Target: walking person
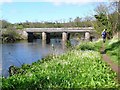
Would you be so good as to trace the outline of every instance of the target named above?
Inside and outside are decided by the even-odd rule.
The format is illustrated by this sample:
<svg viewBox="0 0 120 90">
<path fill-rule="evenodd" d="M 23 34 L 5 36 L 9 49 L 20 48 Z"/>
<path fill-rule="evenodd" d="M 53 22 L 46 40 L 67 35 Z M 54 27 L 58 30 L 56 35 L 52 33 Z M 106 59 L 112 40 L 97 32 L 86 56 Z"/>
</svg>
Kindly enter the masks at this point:
<svg viewBox="0 0 120 90">
<path fill-rule="evenodd" d="M 103 42 L 105 43 L 107 34 L 106 29 L 104 29 L 102 33 Z"/>
</svg>

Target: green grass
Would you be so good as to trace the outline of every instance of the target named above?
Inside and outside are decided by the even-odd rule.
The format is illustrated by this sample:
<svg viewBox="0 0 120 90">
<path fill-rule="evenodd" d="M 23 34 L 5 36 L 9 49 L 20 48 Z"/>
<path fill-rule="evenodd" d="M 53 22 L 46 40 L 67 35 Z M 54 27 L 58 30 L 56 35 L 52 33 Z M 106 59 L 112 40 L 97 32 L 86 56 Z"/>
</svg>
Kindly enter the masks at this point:
<svg viewBox="0 0 120 90">
<path fill-rule="evenodd" d="M 76 50 L 77 49 L 80 50 L 78 49 L 85 50 L 90 50 L 99 51 L 102 45 L 102 40 L 97 40 L 99 41 L 91 42 L 81 42 L 80 45 L 76 46 Z"/>
<path fill-rule="evenodd" d="M 77 50 L 73 50 L 71 51 L 66 52 L 68 53 L 55 57 L 57 56 L 49 56 L 46 58 L 37 62 L 35 62 L 31 65 L 24 65 L 20 68 L 17 68 L 16 74 L 6 79 L 4 78 L 2 78 L 2 86 L 3 90 L 9 89 L 13 89 L 17 90 L 26 89 L 45 88 L 117 88 L 118 84 L 115 82 L 114 78 L 116 77 L 116 73 L 111 70 L 109 66 L 106 65 L 101 59 L 101 55 L 99 52 L 93 51 L 85 51 Z"/>
<path fill-rule="evenodd" d="M 111 58 L 111 60 L 114 60 L 112 61 L 120 66 L 120 62 L 119 64 L 120 60 L 120 54 L 119 56 L 120 47 L 120 39 L 119 41 L 118 37 L 114 37 L 114 38 L 106 42 L 105 46 L 106 50 L 105 51 Z"/>
</svg>

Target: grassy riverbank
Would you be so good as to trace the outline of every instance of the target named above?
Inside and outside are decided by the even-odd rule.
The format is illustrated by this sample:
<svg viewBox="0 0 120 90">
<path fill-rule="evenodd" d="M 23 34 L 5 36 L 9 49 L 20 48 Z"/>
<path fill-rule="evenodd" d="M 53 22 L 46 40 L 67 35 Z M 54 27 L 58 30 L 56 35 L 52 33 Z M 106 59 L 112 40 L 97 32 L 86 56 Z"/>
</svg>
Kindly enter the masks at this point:
<svg viewBox="0 0 120 90">
<path fill-rule="evenodd" d="M 15 67 L 13 71 L 15 71 L 14 72 L 12 76 L 7 78 L 8 79 L 2 78 L 2 86 L 3 90 L 9 89 L 13 89 L 17 90 L 26 89 L 45 88 L 117 88 L 118 86 L 117 82 L 115 81 L 116 73 L 112 71 L 110 67 L 103 61 L 101 60 L 102 58 L 100 53 L 98 52 L 101 47 L 101 41 L 96 41 L 98 42 L 88 43 L 83 43 L 80 45 L 76 47 L 76 49 L 69 51 L 62 55 L 58 56 L 51 55 L 42 60 L 38 60 L 37 62 L 32 63 L 32 65 L 28 65 L 26 64 L 24 65 L 20 68 Z"/>
<path fill-rule="evenodd" d="M 89 50 L 98 51 L 99 53 L 101 46 L 102 48 L 102 40 L 100 38 L 98 41 L 92 42 L 81 42 L 79 46 L 78 44 L 75 48 L 75 49 L 80 50 Z"/>
<path fill-rule="evenodd" d="M 118 35 L 115 36 L 110 40 L 107 41 L 105 45 L 106 50 L 105 51 L 111 58 L 111 60 L 114 60 L 112 61 L 120 66 L 120 52 L 119 54 L 120 48 L 120 38 L 119 40 Z"/>
</svg>

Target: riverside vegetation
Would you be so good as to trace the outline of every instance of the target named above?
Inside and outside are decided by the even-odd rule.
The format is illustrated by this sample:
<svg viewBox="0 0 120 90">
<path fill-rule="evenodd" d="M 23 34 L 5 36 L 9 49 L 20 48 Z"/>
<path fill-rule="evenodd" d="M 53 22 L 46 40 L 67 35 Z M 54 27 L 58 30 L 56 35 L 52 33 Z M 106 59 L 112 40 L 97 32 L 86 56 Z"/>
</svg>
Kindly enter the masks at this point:
<svg viewBox="0 0 120 90">
<path fill-rule="evenodd" d="M 120 39 L 118 39 L 118 35 L 115 35 L 112 39 L 106 42 L 105 47 L 106 48 L 105 51 L 111 58 L 112 59 L 114 63 L 118 64 L 120 67 L 120 53 L 119 55 L 120 47 Z"/>
<path fill-rule="evenodd" d="M 115 79 L 117 76 L 117 74 L 111 70 L 111 68 L 103 61 L 100 53 L 99 50 L 100 49 L 102 45 L 102 41 L 100 39 L 99 41 L 93 42 L 86 42 L 82 43 L 71 50 L 66 52 L 65 54 L 57 56 L 55 55 L 50 55 L 47 57 L 41 60 L 39 60 L 36 62 L 32 63 L 32 65 L 25 64 L 20 68 L 12 66 L 12 72 L 10 77 L 4 78 L 3 76 L 2 81 L 2 89 L 5 90 L 12 89 L 16 90 L 27 89 L 48 88 L 91 88 L 112 88 L 114 89 L 119 87 L 117 86 L 120 86 L 115 80 Z M 111 46 L 115 43 L 113 43 L 109 45 Z M 108 49 L 107 52 L 109 51 Z"/>
<path fill-rule="evenodd" d="M 18 40 L 22 40 L 23 38 L 19 35 L 21 34 L 18 34 L 16 30 L 6 30 L 6 31 L 2 33 L 2 43 L 7 42 L 14 42 Z"/>
</svg>

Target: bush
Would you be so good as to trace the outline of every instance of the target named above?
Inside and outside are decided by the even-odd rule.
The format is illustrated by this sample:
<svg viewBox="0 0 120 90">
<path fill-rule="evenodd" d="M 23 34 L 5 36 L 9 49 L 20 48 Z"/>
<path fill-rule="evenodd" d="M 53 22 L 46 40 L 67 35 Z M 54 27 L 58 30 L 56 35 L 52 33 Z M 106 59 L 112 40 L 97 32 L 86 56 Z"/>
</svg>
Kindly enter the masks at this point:
<svg viewBox="0 0 120 90">
<path fill-rule="evenodd" d="M 102 41 L 100 39 L 99 41 L 93 42 L 81 42 L 80 45 L 77 46 L 76 49 L 85 50 L 92 50 L 99 51 L 102 45 Z"/>
<path fill-rule="evenodd" d="M 2 35 L 2 41 L 5 42 L 15 42 L 15 41 L 20 39 L 21 38 L 19 34 L 14 30 L 6 30 Z"/>
</svg>

